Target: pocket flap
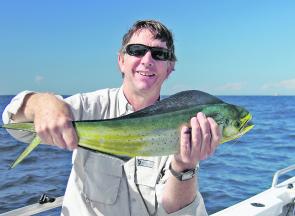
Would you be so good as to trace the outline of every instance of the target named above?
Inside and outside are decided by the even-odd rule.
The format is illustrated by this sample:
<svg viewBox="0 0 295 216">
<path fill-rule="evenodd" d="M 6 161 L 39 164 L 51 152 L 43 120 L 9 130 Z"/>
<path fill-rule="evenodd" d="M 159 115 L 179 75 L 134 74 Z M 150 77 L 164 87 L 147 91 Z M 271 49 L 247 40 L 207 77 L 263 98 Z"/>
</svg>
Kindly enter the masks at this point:
<svg viewBox="0 0 295 216">
<path fill-rule="evenodd" d="M 106 155 L 98 153 L 91 152 L 88 157 L 85 164 L 85 177 L 83 191 L 89 200 L 106 204 L 114 204 L 117 198 L 118 193 L 122 176 L 123 168 L 122 169 L 123 162 L 122 160 Z"/>
</svg>

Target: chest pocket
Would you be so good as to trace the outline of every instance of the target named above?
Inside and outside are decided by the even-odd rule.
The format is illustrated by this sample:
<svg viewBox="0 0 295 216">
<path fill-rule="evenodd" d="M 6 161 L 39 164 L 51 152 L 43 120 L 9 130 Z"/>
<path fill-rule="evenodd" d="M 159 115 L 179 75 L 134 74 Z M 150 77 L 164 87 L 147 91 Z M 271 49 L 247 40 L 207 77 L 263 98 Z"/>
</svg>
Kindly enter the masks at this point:
<svg viewBox="0 0 295 216">
<path fill-rule="evenodd" d="M 154 213 L 156 211 L 155 207 L 157 206 L 156 195 L 156 190 L 155 192 L 156 185 L 160 177 L 159 162 L 159 160 L 155 159 L 156 158 L 151 159 L 147 157 L 142 157 L 138 158 L 137 156 L 136 161 L 136 178 L 135 182 L 145 203 L 147 209 L 150 213 Z"/>
<path fill-rule="evenodd" d="M 83 190 L 84 195 L 91 201 L 97 202 L 110 205 L 114 204 L 116 201 L 122 178 L 122 171 L 123 173 L 122 167 L 123 161 L 116 158 L 111 157 L 107 155 L 96 153 L 90 152 L 85 162 L 84 169 L 85 173 L 84 178 Z"/>
<path fill-rule="evenodd" d="M 145 186 L 149 187 L 154 188 L 157 182 L 158 176 L 159 176 L 158 167 L 157 161 L 153 161 L 145 158 L 137 158 L 136 163 L 136 183 L 139 185 Z"/>
</svg>

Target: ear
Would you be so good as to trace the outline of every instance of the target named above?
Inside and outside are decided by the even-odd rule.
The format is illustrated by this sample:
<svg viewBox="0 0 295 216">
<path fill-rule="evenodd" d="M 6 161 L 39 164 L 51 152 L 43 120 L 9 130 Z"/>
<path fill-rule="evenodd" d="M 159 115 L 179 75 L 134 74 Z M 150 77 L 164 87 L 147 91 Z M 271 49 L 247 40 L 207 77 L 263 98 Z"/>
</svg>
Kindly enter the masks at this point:
<svg viewBox="0 0 295 216">
<path fill-rule="evenodd" d="M 173 70 L 174 72 L 175 62 L 176 61 L 167 61 L 168 66 L 167 69 L 167 79 L 168 77 L 172 72 Z"/>
<path fill-rule="evenodd" d="M 118 53 L 118 59 L 117 57 L 118 61 L 118 65 L 121 72 L 121 73 L 125 73 L 123 72 L 124 70 L 124 65 L 125 63 L 124 58 L 124 54 L 121 52 Z"/>
</svg>

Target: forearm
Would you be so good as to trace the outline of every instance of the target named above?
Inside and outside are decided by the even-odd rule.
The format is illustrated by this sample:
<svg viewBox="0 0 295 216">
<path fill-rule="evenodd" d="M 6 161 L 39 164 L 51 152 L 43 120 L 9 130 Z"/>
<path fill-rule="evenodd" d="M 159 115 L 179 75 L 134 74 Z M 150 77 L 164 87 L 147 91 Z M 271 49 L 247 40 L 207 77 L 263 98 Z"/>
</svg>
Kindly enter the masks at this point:
<svg viewBox="0 0 295 216">
<path fill-rule="evenodd" d="M 53 102 L 57 100 L 58 100 L 54 94 L 46 93 L 31 93 L 27 95 L 26 95 L 20 108 L 17 112 L 17 113 L 12 116 L 12 120 L 15 122 L 30 122 L 34 121 L 35 114 L 42 109 L 44 109 L 44 107 L 48 107 Z"/>
<path fill-rule="evenodd" d="M 38 94 L 36 93 L 30 93 L 24 97 L 22 105 L 15 114 L 11 116 L 12 120 L 15 122 L 28 122 L 33 121 L 33 107 L 37 107 L 37 104 L 33 104 L 37 96 L 38 98 Z"/>
<path fill-rule="evenodd" d="M 192 203 L 196 196 L 196 190 L 197 192 L 196 183 L 196 179 L 194 176 L 193 178 L 189 180 L 183 181 L 178 180 L 175 176 L 170 176 L 166 183 L 163 195 L 162 200 L 163 207 L 167 213 L 170 213 L 175 212 L 183 208 L 191 203 Z M 180 167 L 172 160 L 171 164 L 174 170 L 178 171 L 182 171 L 182 168 Z"/>
</svg>

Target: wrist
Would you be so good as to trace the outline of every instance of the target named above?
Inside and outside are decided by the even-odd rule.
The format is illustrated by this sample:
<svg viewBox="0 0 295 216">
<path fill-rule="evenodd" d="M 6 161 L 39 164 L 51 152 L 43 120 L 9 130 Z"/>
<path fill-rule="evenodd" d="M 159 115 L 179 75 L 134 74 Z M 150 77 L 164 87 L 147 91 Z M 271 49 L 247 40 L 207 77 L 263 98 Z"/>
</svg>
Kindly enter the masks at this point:
<svg viewBox="0 0 295 216">
<path fill-rule="evenodd" d="M 13 121 L 17 122 L 21 122 L 32 121 L 34 120 L 34 114 L 33 108 L 34 110 L 34 105 L 31 105 L 32 101 L 34 101 L 33 95 L 35 98 L 35 94 L 37 93 L 31 92 L 27 94 L 26 94 L 23 99 L 22 103 L 20 107 L 15 114 L 11 117 Z"/>
<path fill-rule="evenodd" d="M 171 162 L 171 166 L 173 169 L 174 170 L 178 172 L 182 172 L 182 171 L 196 168 L 196 165 L 194 164 L 183 163 L 183 162 L 176 160 L 178 159 L 173 158 Z"/>
<path fill-rule="evenodd" d="M 32 94 L 28 94 L 24 99 L 24 101 L 22 107 L 23 113 L 26 119 L 31 120 L 29 121 L 34 121 L 36 110 L 37 109 L 40 107 L 40 94 L 42 93 L 30 93 Z"/>
<path fill-rule="evenodd" d="M 195 168 L 188 169 L 181 171 L 180 172 L 173 169 L 172 167 L 172 163 L 170 163 L 169 168 L 170 172 L 177 180 L 182 181 L 187 181 L 193 179 L 194 179 L 195 176 L 197 171 L 198 171 L 198 168 L 194 167 Z"/>
<path fill-rule="evenodd" d="M 43 107 L 48 107 L 49 104 L 52 99 L 55 99 L 55 97 L 53 94 L 47 93 L 30 93 L 32 94 L 28 94 L 24 99 L 24 101 L 21 109 L 26 119 L 30 121 L 34 121 L 35 117 L 35 114 L 39 112 L 39 110 L 43 109 Z"/>
</svg>

